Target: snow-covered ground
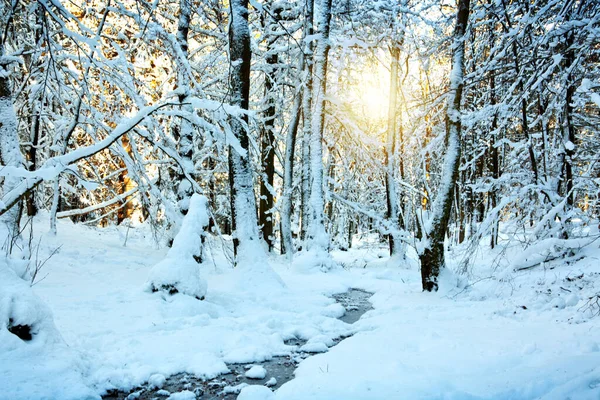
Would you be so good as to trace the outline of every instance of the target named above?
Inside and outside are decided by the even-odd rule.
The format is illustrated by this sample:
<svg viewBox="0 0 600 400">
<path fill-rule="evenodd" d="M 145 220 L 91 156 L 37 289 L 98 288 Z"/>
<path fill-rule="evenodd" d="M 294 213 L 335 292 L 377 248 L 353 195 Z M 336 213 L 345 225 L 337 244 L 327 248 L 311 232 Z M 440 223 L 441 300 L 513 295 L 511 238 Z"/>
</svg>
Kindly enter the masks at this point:
<svg viewBox="0 0 600 400">
<path fill-rule="evenodd" d="M 101 229 L 61 222 L 58 227 L 58 236 L 42 235 L 40 257 L 63 245 L 43 268 L 33 290 L 52 311 L 56 328 L 64 340 L 51 344 L 36 337 L 29 342 L 0 345 L 0 399 L 73 399 L 96 398 L 112 388 L 126 389 L 182 371 L 210 378 L 227 371 L 226 363 L 255 362 L 291 352 L 284 341 L 295 337 L 305 339 L 313 346 L 332 346 L 334 338 L 354 334 L 326 352 L 305 359 L 296 371 L 296 377 L 275 392 L 250 386 L 241 391 L 240 399 L 591 399 L 600 400 L 600 316 L 594 317 L 595 308 L 586 309 L 587 298 L 600 291 L 600 251 L 591 247 L 585 259 L 567 264 L 546 264 L 516 273 L 510 265 L 519 254 L 514 248 L 504 253 L 505 263 L 492 267 L 501 250 L 481 252 L 467 280 L 446 273 L 439 293 L 422 293 L 419 272 L 414 261 L 388 260 L 384 247 L 366 240 L 349 252 L 333 252 L 334 259 L 343 267 L 323 274 L 318 268 L 300 268 L 275 255 L 269 261 L 286 286 L 249 284 L 244 274 L 232 269 L 222 251 L 220 239 L 210 240 L 212 260 L 201 274 L 208 286 L 204 302 L 183 294 L 150 293 L 144 290 L 151 268 L 165 258 L 166 249 L 157 249 L 148 228 L 112 227 Z M 375 292 L 371 300 L 374 308 L 351 326 L 337 319 L 344 309 L 329 296 L 352 287 Z M 37 232 L 45 232 L 47 219 L 40 217 L 36 226 Z"/>
</svg>

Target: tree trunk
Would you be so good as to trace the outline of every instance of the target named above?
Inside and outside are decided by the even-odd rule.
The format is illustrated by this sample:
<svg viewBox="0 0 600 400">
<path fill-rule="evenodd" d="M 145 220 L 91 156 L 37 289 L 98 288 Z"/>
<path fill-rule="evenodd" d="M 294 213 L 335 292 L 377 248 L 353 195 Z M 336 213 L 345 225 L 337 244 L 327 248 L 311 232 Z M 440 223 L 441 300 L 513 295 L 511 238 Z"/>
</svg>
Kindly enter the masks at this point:
<svg viewBox="0 0 600 400">
<path fill-rule="evenodd" d="M 576 88 L 573 79 L 573 75 L 570 71 L 575 58 L 574 49 L 573 51 L 574 34 L 570 33 L 566 41 L 567 51 L 565 57 L 565 68 L 568 72 L 566 77 L 567 81 L 564 110 L 562 118 L 563 147 L 564 151 L 563 166 L 565 173 L 565 180 L 566 182 L 565 193 L 567 200 L 568 208 L 572 208 L 575 203 L 575 196 L 573 190 L 573 158 L 575 154 L 575 145 L 576 143 L 575 130 L 573 122 L 573 98 Z"/>
<path fill-rule="evenodd" d="M 191 14 L 190 0 L 179 0 L 179 15 L 176 39 L 182 54 L 175 55 L 177 74 L 178 96 L 182 109 L 191 112 L 193 108 L 189 105 L 184 105 L 190 93 L 189 78 L 190 80 L 189 68 L 187 59 L 188 55 L 188 37 Z M 191 123 L 183 117 L 180 121 L 176 132 L 178 137 L 177 150 L 186 168 L 193 169 L 193 128 Z M 193 193 L 193 184 L 187 180 L 183 171 L 177 177 L 178 184 L 177 191 L 177 197 L 180 211 L 183 215 L 187 214 L 191 197 Z"/>
<path fill-rule="evenodd" d="M 491 128 L 492 131 L 490 144 L 491 164 L 492 177 L 494 180 L 494 185 L 489 193 L 491 209 L 493 209 L 497 206 L 498 200 L 498 190 L 496 186 L 500 175 L 500 171 L 499 152 L 496 144 L 497 128 L 497 119 L 498 121 L 497 113 L 494 113 Z M 497 245 L 499 225 L 499 215 L 498 215 L 492 225 L 490 245 L 492 249 Z M 493 74 L 490 74 L 490 103 L 492 106 L 496 106 L 496 101 L 495 78 Z"/>
<path fill-rule="evenodd" d="M 323 0 L 320 9 L 321 15 L 319 19 L 319 35 L 318 42 L 314 57 L 315 67 L 315 78 L 313 86 L 313 93 L 315 97 L 310 144 L 311 174 L 310 213 L 308 232 L 309 240 L 309 248 L 317 250 L 329 250 L 329 238 L 325 229 L 324 218 L 323 167 L 323 135 L 325 116 L 325 98 L 327 90 L 327 70 L 329 46 L 329 38 L 332 0 Z"/>
<path fill-rule="evenodd" d="M 326 218 L 327 216 L 327 232 L 332 235 L 334 224 L 334 206 L 333 199 L 331 195 L 334 191 L 335 171 L 335 161 L 334 148 L 329 146 L 328 147 L 328 155 L 326 172 L 327 180 L 326 184 L 327 188 Z"/>
<path fill-rule="evenodd" d="M 249 139 L 243 123 L 247 121 L 247 114 L 238 118 L 233 117 L 229 120 L 232 132 L 238 140 L 245 153 L 240 154 L 230 146 L 228 159 L 229 167 L 229 178 L 231 197 L 231 204 L 234 251 L 237 262 L 240 254 L 248 251 L 254 253 L 252 246 L 260 246 L 257 222 L 256 207 L 253 186 L 253 178 L 250 164 L 249 145 Z M 249 104 L 251 50 L 250 45 L 250 33 L 248 25 L 248 0 L 230 0 L 230 6 L 229 53 L 231 67 L 230 82 L 231 104 L 244 110 L 248 110 Z"/>
<path fill-rule="evenodd" d="M 306 64 L 307 74 L 303 92 L 303 101 L 302 105 L 303 121 L 302 160 L 301 217 L 301 228 L 300 237 L 303 242 L 306 240 L 310 217 L 310 193 L 311 189 L 310 168 L 311 170 L 310 141 L 312 128 L 311 117 L 312 119 L 313 81 L 313 57 L 314 45 L 312 39 L 308 39 L 304 49 Z M 314 0 L 306 0 L 306 37 L 311 38 L 314 32 Z"/>
<path fill-rule="evenodd" d="M 423 251 L 419 256 L 421 263 L 422 286 L 424 291 L 438 291 L 438 277 L 441 269 L 445 267 L 444 248 L 444 241 L 447 230 L 452 209 L 454 191 L 458 177 L 461 148 L 461 116 L 460 112 L 463 87 L 463 79 L 464 73 L 463 69 L 465 48 L 464 43 L 464 37 L 466 33 L 470 8 L 470 0 L 459 0 L 456 23 L 453 38 L 452 65 L 450 75 L 450 87 L 447 98 L 446 125 L 445 139 L 446 151 L 443 168 L 443 173 L 438 192 L 432 211 L 431 223 L 424 232 L 427 241 Z"/>
<path fill-rule="evenodd" d="M 295 97 L 291 120 L 286 139 L 286 147 L 284 163 L 283 192 L 281 211 L 281 253 L 291 256 L 294 251 L 292 236 L 291 222 L 292 208 L 293 183 L 294 169 L 294 160 L 296 140 L 301 113 L 302 99 L 302 90 L 299 90 Z M 304 57 L 301 57 L 300 66 L 299 70 L 303 71 L 304 63 Z"/>
<path fill-rule="evenodd" d="M 273 191 L 275 168 L 275 141 L 274 128 L 276 113 L 276 105 L 274 89 L 275 85 L 278 60 L 278 53 L 274 47 L 277 36 L 269 36 L 267 40 L 266 56 L 267 72 L 265 77 L 264 94 L 266 101 L 266 106 L 263 116 L 264 124 L 261 130 L 261 138 L 260 145 L 262 169 L 262 173 L 260 181 L 260 194 L 258 222 L 262 230 L 262 238 L 266 242 L 269 252 L 273 247 L 273 234 L 274 230 L 273 211 L 274 202 Z M 271 32 L 273 25 L 277 25 L 277 12 L 272 11 L 265 28 L 267 32 Z"/>
<path fill-rule="evenodd" d="M 27 147 L 26 151 L 27 169 L 30 171 L 35 171 L 37 167 L 37 147 L 39 143 L 41 119 L 39 110 L 37 106 L 34 104 L 31 111 L 32 113 L 30 135 L 30 143 Z M 37 215 L 38 209 L 35 199 L 35 191 L 31 191 L 26 198 L 26 205 L 27 215 L 31 217 Z"/>
<path fill-rule="evenodd" d="M 395 43 L 390 49 L 391 60 L 390 77 L 390 91 L 388 111 L 387 140 L 385 150 L 386 180 L 385 186 L 386 190 L 387 214 L 386 216 L 391 223 L 395 225 L 399 217 L 397 192 L 394 168 L 395 170 L 396 142 L 396 121 L 397 99 L 398 77 L 400 50 L 398 45 Z M 390 257 L 396 255 L 399 251 L 400 246 L 399 239 L 395 238 L 391 232 L 388 236 Z"/>
<path fill-rule="evenodd" d="M 25 160 L 21 151 L 17 127 L 17 121 L 12 97 L 12 93 L 8 71 L 8 64 L 0 64 L 0 158 L 2 165 L 25 168 Z M 20 232 L 19 228 L 22 208 L 22 201 L 19 201 L 8 210 L 2 217 L 2 222 L 7 225 L 9 233 L 8 251 L 12 251 L 12 246 L 19 236 Z M 3 186 L 3 194 L 5 195 L 17 187 L 21 182 L 21 178 L 14 176 L 5 176 Z M 0 57 L 4 57 L 4 52 L 0 44 Z"/>
</svg>

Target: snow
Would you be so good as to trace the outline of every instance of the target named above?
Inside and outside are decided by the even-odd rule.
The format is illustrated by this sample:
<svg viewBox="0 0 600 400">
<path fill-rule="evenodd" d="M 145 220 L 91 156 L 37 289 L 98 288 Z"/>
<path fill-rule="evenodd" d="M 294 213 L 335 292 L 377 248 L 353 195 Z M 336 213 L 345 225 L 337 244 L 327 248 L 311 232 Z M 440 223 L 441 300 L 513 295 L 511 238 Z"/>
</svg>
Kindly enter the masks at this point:
<svg viewBox="0 0 600 400">
<path fill-rule="evenodd" d="M 181 228 L 175 238 L 166 258 L 154 266 L 150 272 L 148 280 L 145 286 L 145 290 L 150 292 L 165 291 L 170 294 L 181 293 L 203 300 L 207 291 L 206 281 L 200 275 L 200 268 L 198 260 L 203 257 L 202 246 L 203 248 L 202 238 L 204 234 L 204 228 L 208 226 L 209 220 L 206 197 L 195 194 L 191 198 L 188 212 L 183 220 Z"/>
<path fill-rule="evenodd" d="M 164 375 L 160 374 L 155 374 L 151 375 L 148 381 L 148 384 L 150 388 L 154 388 L 161 389 L 164 385 L 166 381 L 166 377 Z"/>
<path fill-rule="evenodd" d="M 418 280 L 398 271 L 392 281 L 372 282 L 376 294 L 372 299 L 375 310 L 368 313 L 357 323 L 359 332 L 323 354 L 308 358 L 299 365 L 295 379 L 283 385 L 276 393 L 276 399 L 330 399 L 399 398 L 508 399 L 567 398 L 564 394 L 570 394 L 572 398 L 598 398 L 600 388 L 591 388 L 591 384 L 600 377 L 600 354 L 584 343 L 596 343 L 599 331 L 598 322 L 580 325 L 556 324 L 552 317 L 566 310 L 514 313 L 504 301 L 490 302 L 456 301 L 446 295 L 420 293 Z M 374 271 L 364 273 L 365 282 Z M 563 397 L 552 395 L 556 389 Z M 570 387 L 560 392 L 560 387 Z M 401 280 L 411 283 L 406 286 Z"/>
<path fill-rule="evenodd" d="M 242 390 L 236 400 L 274 400 L 275 397 L 272 391 L 266 387 L 257 385 L 249 385 Z"/>
<path fill-rule="evenodd" d="M 88 387 L 82 375 L 86 368 L 86 360 L 81 355 L 69 348 L 63 340 L 54 323 L 52 313 L 44 303 L 31 289 L 28 283 L 18 277 L 10 267 L 5 257 L 0 259 L 0 389 L 0 398 L 11 399 L 55 398 L 66 399 L 95 399 L 99 396 Z M 16 326 L 27 326 L 31 328 L 31 340 L 24 340 L 7 330 Z"/>
<path fill-rule="evenodd" d="M 300 350 L 308 353 L 323 353 L 328 351 L 328 348 L 326 344 L 322 342 L 311 342 L 313 343 L 308 343 L 304 345 L 300 348 Z"/>
<path fill-rule="evenodd" d="M 590 97 L 593 102 L 599 107 L 600 107 L 600 95 L 596 93 L 590 93 Z"/>
<path fill-rule="evenodd" d="M 127 227 L 90 228 L 59 220 L 58 236 L 44 235 L 40 252 L 45 255 L 62 243 L 62 248 L 45 266 L 47 277 L 31 288 L 4 263 L 0 269 L 0 376 L 1 398 L 14 399 L 48 398 L 73 399 L 96 398 L 110 389 L 128 390 L 146 384 L 160 390 L 167 376 L 184 372 L 208 379 L 229 371 L 227 363 L 254 363 L 247 373 L 265 379 L 270 374 L 257 364 L 277 355 L 290 355 L 294 346 L 284 344 L 287 339 L 306 340 L 303 350 L 316 352 L 300 363 L 294 378 L 273 392 L 263 385 L 236 386 L 240 399 L 363 399 L 367 398 L 448 399 L 597 399 L 600 394 L 600 318 L 585 308 L 590 296 L 599 292 L 600 265 L 596 261 L 600 253 L 597 247 L 579 253 L 585 258 L 566 264 L 557 259 L 524 271 L 515 271 L 511 266 L 524 253 L 522 248 L 498 248 L 481 252 L 468 285 L 464 277 L 449 271 L 461 258 L 460 253 L 450 254 L 450 267 L 440 276 L 438 293 L 423 293 L 414 250 L 408 252 L 409 261 L 401 269 L 387 262 L 385 245 L 371 239 L 355 244 L 349 252 L 331 252 L 332 259 L 345 266 L 325 273 L 308 267 L 303 272 L 291 267 L 285 255 L 265 257 L 285 286 L 255 283 L 254 290 L 240 290 L 240 268 L 233 269 L 220 251 L 220 239 L 207 238 L 206 247 L 211 261 L 202 273 L 211 290 L 203 302 L 181 293 L 162 297 L 140 290 L 152 266 L 165 257 L 166 249 L 156 249 L 149 226 L 143 225 L 129 230 L 127 246 L 123 246 Z M 342 312 L 330 295 L 347 291 L 351 287 L 373 292 L 372 309 L 351 326 L 337 319 Z M 35 327 L 33 340 L 26 343 L 4 329 L 11 315 Z M 191 391 L 172 393 L 169 398 L 195 398 Z M 38 233 L 47 222 L 43 215 L 34 221 Z M 502 266 L 491 265 L 498 254 L 505 254 Z M 17 308 L 8 308 L 17 297 L 21 299 Z"/>
<path fill-rule="evenodd" d="M 96 229 L 75 225 L 59 219 L 58 235 L 43 235 L 41 254 L 48 253 L 62 243 L 62 248 L 44 267 L 48 276 L 34 287 L 35 292 L 55 311 L 57 325 L 69 346 L 85 364 L 80 367 L 68 363 L 68 357 L 59 356 L 57 365 L 64 365 L 64 371 L 39 378 L 39 386 L 52 394 L 53 386 L 62 384 L 60 376 L 78 378 L 79 385 L 57 398 L 86 398 L 80 395 L 84 390 L 96 395 L 113 388 L 130 389 L 145 383 L 155 374 L 168 376 L 182 371 L 210 379 L 229 370 L 225 363 L 251 363 L 290 353 L 293 347 L 284 343 L 286 339 L 300 338 L 307 339 L 319 335 L 332 338 L 351 334 L 351 327 L 327 314 L 334 301 L 322 294 L 346 290 L 349 285 L 335 280 L 346 278 L 333 276 L 313 286 L 309 278 L 295 280 L 285 266 L 278 265 L 287 285 L 274 292 L 270 283 L 261 286 L 258 278 L 253 289 L 239 290 L 242 283 L 242 268 L 233 269 L 222 254 L 212 253 L 205 277 L 211 291 L 203 302 L 181 293 L 162 298 L 141 289 L 152 266 L 165 257 L 165 250 L 155 248 L 150 227 L 130 228 L 126 247 L 123 246 L 127 227 Z M 32 355 L 15 356 L 5 354 L 3 349 L 0 353 L 2 374 L 7 366 L 18 366 L 19 376 L 13 376 L 1 387 L 10 387 L 12 394 L 28 393 L 20 383 L 29 381 L 28 371 L 35 360 Z M 36 232 L 46 230 L 47 214 L 42 214 L 36 221 Z M 220 248 L 220 239 L 206 245 L 211 251 Z"/>
<path fill-rule="evenodd" d="M 267 372 L 265 368 L 261 366 L 252 366 L 245 374 L 246 377 L 252 379 L 264 379 L 266 376 Z"/>
<path fill-rule="evenodd" d="M 277 384 L 277 379 L 275 377 L 271 377 L 266 383 L 265 381 L 265 386 L 269 387 L 276 386 Z"/>
<path fill-rule="evenodd" d="M 166 399 L 169 400 L 196 400 L 196 396 L 193 392 L 186 390 L 180 392 L 172 394 Z"/>
<path fill-rule="evenodd" d="M 565 149 L 569 151 L 573 151 L 575 148 L 574 142 L 568 141 L 564 143 Z"/>
</svg>

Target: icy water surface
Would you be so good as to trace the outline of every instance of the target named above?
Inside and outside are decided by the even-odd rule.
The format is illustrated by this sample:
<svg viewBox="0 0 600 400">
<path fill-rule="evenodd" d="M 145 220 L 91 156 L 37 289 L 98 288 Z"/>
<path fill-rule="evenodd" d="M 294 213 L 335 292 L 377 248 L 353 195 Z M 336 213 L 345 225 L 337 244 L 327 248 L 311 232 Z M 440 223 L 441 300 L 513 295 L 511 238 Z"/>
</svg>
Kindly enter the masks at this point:
<svg viewBox="0 0 600 400">
<path fill-rule="evenodd" d="M 129 392 L 114 391 L 105 395 L 103 399 L 149 400 L 154 399 L 160 400 L 168 398 L 170 394 L 187 390 L 194 393 L 198 399 L 207 400 L 234 400 L 245 385 L 265 385 L 274 390 L 293 378 L 297 364 L 313 354 L 296 350 L 291 355 L 274 357 L 270 360 L 249 364 L 226 364 L 231 372 L 210 380 L 203 380 L 192 375 L 183 373 L 168 377 L 161 389 L 151 388 L 147 385 L 135 389 Z M 359 320 L 364 313 L 371 309 L 371 305 L 368 300 L 373 294 L 357 289 L 352 289 L 347 292 L 334 295 L 335 300 L 346 308 L 346 314 L 339 319 L 345 322 L 351 324 Z M 267 371 L 264 379 L 250 379 L 245 376 L 246 371 L 253 366 L 261 366 Z M 299 348 L 307 342 L 298 339 L 286 341 L 286 344 L 295 346 Z M 345 339 L 341 337 L 336 344 Z"/>
</svg>

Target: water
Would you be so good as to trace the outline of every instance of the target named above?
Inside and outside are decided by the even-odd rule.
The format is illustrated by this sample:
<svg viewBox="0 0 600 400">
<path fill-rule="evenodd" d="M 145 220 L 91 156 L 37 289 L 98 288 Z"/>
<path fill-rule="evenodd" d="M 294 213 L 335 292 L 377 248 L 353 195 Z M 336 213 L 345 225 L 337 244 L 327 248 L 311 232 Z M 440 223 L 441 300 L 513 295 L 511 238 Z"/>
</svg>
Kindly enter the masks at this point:
<svg viewBox="0 0 600 400">
<path fill-rule="evenodd" d="M 186 390 L 194 392 L 198 398 L 209 400 L 234 400 L 244 384 L 251 385 L 264 385 L 274 377 L 277 383 L 269 382 L 269 386 L 274 390 L 294 378 L 294 372 L 299 362 L 313 354 L 295 350 L 288 356 L 278 356 L 266 361 L 249 364 L 227 364 L 230 372 L 210 380 L 203 380 L 189 374 L 179 374 L 168 377 L 162 389 L 150 389 L 146 386 L 137 388 L 129 392 L 114 391 L 105 395 L 102 399 L 125 399 L 129 400 L 138 399 L 142 400 L 161 399 L 167 399 L 169 393 L 174 393 Z M 359 320 L 364 313 L 371 309 L 371 305 L 368 300 L 373 294 L 357 289 L 352 289 L 347 292 L 334 295 L 334 299 L 346 309 L 346 314 L 339 319 L 345 322 L 351 324 Z M 254 365 L 259 365 L 265 368 L 267 372 L 265 379 L 250 379 L 245 377 L 246 370 Z M 285 343 L 299 348 L 307 342 L 305 340 L 294 339 Z M 336 344 L 345 339 L 340 337 Z"/>
</svg>

